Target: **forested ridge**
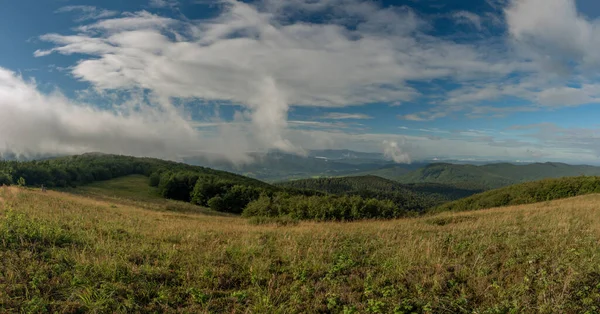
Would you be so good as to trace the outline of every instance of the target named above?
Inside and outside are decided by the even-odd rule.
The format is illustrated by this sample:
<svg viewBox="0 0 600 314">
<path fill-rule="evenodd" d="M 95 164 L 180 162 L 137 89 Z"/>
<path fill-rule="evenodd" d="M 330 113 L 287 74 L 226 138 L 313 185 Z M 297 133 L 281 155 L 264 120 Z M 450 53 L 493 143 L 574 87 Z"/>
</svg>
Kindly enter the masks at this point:
<svg viewBox="0 0 600 314">
<path fill-rule="evenodd" d="M 368 175 L 364 176 L 342 177 L 307 179 L 282 182 L 275 185 L 279 186 L 298 189 L 310 190 L 314 190 L 337 195 L 356 196 L 360 196 L 364 198 L 374 198 L 380 200 L 389 200 L 396 204 L 402 204 L 402 207 L 409 211 L 422 212 L 430 208 L 441 204 L 445 202 L 458 199 L 472 195 L 484 191 L 481 189 L 474 189 L 460 188 L 449 185 L 430 183 L 404 184 L 376 176 Z"/>
<path fill-rule="evenodd" d="M 257 180 L 227 172 L 212 169 L 156 159 L 102 154 L 86 154 L 39 161 L 0 161 L 0 184 L 12 185 L 37 186 L 45 185 L 50 188 L 67 188 L 134 174 L 140 174 L 148 177 L 150 185 L 158 188 L 160 195 L 165 198 L 189 202 L 219 211 L 252 216 L 287 216 L 297 219 L 338 220 L 350 220 L 368 218 L 396 218 L 424 209 L 421 201 L 403 197 L 394 199 L 374 191 L 364 191 L 359 193 L 336 195 L 309 189 L 280 186 L 274 186 Z"/>
<path fill-rule="evenodd" d="M 600 176 L 578 176 L 576 177 L 567 177 L 552 179 L 547 179 L 519 184 L 514 185 L 481 193 L 441 205 L 432 211 L 463 211 L 484 209 L 503 206 L 528 204 L 547 201 L 595 193 L 600 193 Z"/>
<path fill-rule="evenodd" d="M 447 184 L 468 189 L 482 189 L 489 190 L 526 182 L 551 178 L 557 178 L 584 175 L 592 176 L 600 175 L 600 167 L 587 165 L 572 165 L 554 162 L 548 162 L 544 163 L 520 164 L 500 163 L 481 165 L 459 164 L 440 163 L 430 164 L 424 167 L 411 172 L 390 179 L 403 183 L 432 183 Z"/>
</svg>

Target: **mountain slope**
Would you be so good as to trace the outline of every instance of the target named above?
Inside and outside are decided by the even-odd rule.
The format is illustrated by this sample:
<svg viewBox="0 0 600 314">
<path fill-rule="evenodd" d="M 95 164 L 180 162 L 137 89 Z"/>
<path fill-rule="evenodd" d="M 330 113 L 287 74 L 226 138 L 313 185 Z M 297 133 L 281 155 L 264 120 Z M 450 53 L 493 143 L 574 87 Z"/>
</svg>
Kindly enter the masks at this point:
<svg viewBox="0 0 600 314">
<path fill-rule="evenodd" d="M 447 201 L 454 200 L 472 195 L 483 190 L 463 189 L 448 185 L 431 183 L 409 184 L 403 184 L 383 178 L 369 175 L 370 176 L 339 177 L 296 180 L 287 182 L 277 183 L 277 186 L 299 189 L 313 190 L 340 195 L 359 195 L 365 197 L 374 197 L 380 199 L 385 199 L 404 204 L 411 204 L 413 210 L 422 211 Z"/>
<path fill-rule="evenodd" d="M 143 158 L 96 153 L 86 154 L 42 160 L 22 162 L 10 161 L 0 161 L 0 185 L 3 177 L 9 177 L 13 183 L 17 183 L 18 179 L 22 177 L 27 185 L 39 186 L 43 184 L 49 187 L 62 187 L 78 185 L 135 174 L 149 176 L 153 173 L 172 172 L 192 172 L 208 179 L 212 178 L 222 180 L 226 180 L 234 183 L 268 188 L 273 186 L 261 181 L 236 174 L 208 168 L 151 158 Z"/>
<path fill-rule="evenodd" d="M 444 204 L 432 211 L 460 211 L 475 210 L 502 206 L 528 204 L 595 193 L 600 193 L 600 177 L 594 176 L 580 176 L 578 177 L 570 177 L 556 178 L 518 184 L 485 192 Z"/>
<path fill-rule="evenodd" d="M 409 164 L 395 164 L 385 165 L 376 169 L 352 173 L 347 176 L 366 176 L 370 175 L 379 177 L 391 180 L 397 180 L 398 178 L 428 165 L 427 163 L 413 163 Z"/>
<path fill-rule="evenodd" d="M 492 189 L 519 183 L 549 178 L 556 178 L 569 176 L 588 175 L 600 175 L 600 167 L 589 166 L 585 165 L 570 165 L 562 163 L 538 163 L 522 165 L 516 165 L 508 163 L 502 163 L 483 165 L 479 166 L 439 163 L 435 163 L 427 166 L 393 179 L 403 183 L 413 183 L 426 182 L 448 184 L 463 187 L 473 188 Z"/>
</svg>

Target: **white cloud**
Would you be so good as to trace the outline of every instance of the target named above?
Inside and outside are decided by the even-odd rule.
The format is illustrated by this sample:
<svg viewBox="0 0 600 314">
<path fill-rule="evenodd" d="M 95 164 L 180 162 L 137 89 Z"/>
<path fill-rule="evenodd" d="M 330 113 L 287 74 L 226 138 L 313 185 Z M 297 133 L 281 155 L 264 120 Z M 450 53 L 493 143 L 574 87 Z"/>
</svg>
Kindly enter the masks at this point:
<svg viewBox="0 0 600 314">
<path fill-rule="evenodd" d="M 391 159 L 397 163 L 410 163 L 411 161 L 410 157 L 407 152 L 404 152 L 400 146 L 397 141 L 391 141 L 385 140 L 381 143 L 383 143 L 383 148 L 384 156 Z"/>
<path fill-rule="evenodd" d="M 516 43 L 543 62 L 556 66 L 567 66 L 569 62 L 574 61 L 578 63 L 597 64 L 598 59 L 596 51 L 600 43 L 600 39 L 597 23 L 592 23 L 578 14 L 574 0 L 513 0 L 511 4 L 505 11 L 509 33 Z"/>
<path fill-rule="evenodd" d="M 372 3 L 349 0 L 331 0 L 318 3 L 303 0 L 285 1 L 272 0 L 253 5 L 236 1 L 226 1 L 222 13 L 214 19 L 193 22 L 173 20 L 143 11 L 79 27 L 80 34 L 70 35 L 48 34 L 40 38 L 56 45 L 51 50 L 37 50 L 35 56 L 44 56 L 50 53 L 89 55 L 72 67 L 72 75 L 102 90 L 118 90 L 147 89 L 162 97 L 193 98 L 230 101 L 245 106 L 251 113 L 254 134 L 263 144 L 288 151 L 301 151 L 294 143 L 282 137 L 290 105 L 336 107 L 372 103 L 406 101 L 414 99 L 420 93 L 405 82 L 439 78 L 472 79 L 482 75 L 505 75 L 519 67 L 518 63 L 507 64 L 498 59 L 489 60 L 490 53 L 483 53 L 474 47 L 428 36 L 420 29 L 428 24 L 406 8 L 381 8 Z M 332 11 L 331 19 L 320 24 L 289 20 L 289 16 L 300 12 L 308 14 Z"/>
<path fill-rule="evenodd" d="M 292 106 L 342 107 L 375 103 L 405 103 L 418 100 L 428 106 L 398 118 L 415 121 L 430 121 L 458 113 L 469 116 L 502 115 L 517 111 L 539 110 L 541 106 L 576 105 L 598 100 L 600 89 L 589 83 L 590 73 L 597 68 L 598 23 L 579 16 L 571 0 L 515 0 L 506 8 L 506 0 L 490 1 L 497 9 L 504 7 L 509 37 L 465 43 L 429 35 L 431 24 L 407 7 L 382 8 L 371 2 L 352 0 L 266 0 L 250 4 L 239 1 L 222 1 L 222 11 L 211 20 L 191 21 L 165 17 L 145 11 L 126 13 L 114 18 L 102 16 L 100 21 L 89 21 L 69 34 L 46 34 L 39 38 L 54 45 L 49 49 L 36 51 L 33 55 L 41 57 L 54 53 L 77 56 L 81 59 L 67 69 L 78 79 L 89 83 L 100 93 L 137 93 L 144 90 L 155 97 L 150 103 L 132 98 L 144 110 L 123 111 L 117 106 L 108 112 L 70 101 L 59 95 L 42 95 L 35 87 L 12 74 L 0 86 L 12 98 L 0 99 L 1 108 L 18 119 L 0 118 L 4 134 L 24 134 L 22 145 L 7 135 L 0 135 L 5 144 L 22 150 L 67 151 L 96 150 L 137 154 L 157 154 L 151 147 L 166 147 L 159 152 L 170 151 L 185 154 L 198 149 L 207 149 L 240 159 L 245 151 L 274 148 L 301 153 L 304 148 L 351 148 L 380 152 L 382 142 L 398 160 L 404 160 L 406 151 L 414 158 L 438 155 L 440 151 L 455 155 L 528 156 L 523 143 L 491 140 L 483 136 L 467 140 L 456 138 L 399 137 L 389 134 L 365 134 L 337 122 L 288 121 L 288 112 Z M 217 101 L 243 106 L 233 122 L 223 122 L 210 115 L 201 117 L 201 122 L 190 122 L 171 99 Z M 446 94 L 436 94 L 433 100 L 407 82 L 429 83 L 438 79 L 462 86 Z M 487 15 L 478 16 L 469 12 L 455 12 L 455 19 L 483 30 L 489 23 Z M 505 106 L 481 105 L 482 101 L 497 100 L 504 97 L 517 97 L 534 103 L 526 106 Z M 332 112 L 321 118 L 334 120 L 371 118 L 367 115 Z M 89 121 L 93 115 L 124 135 L 120 138 L 92 121 L 81 126 L 78 121 Z M 575 71 L 578 76 L 566 76 L 576 82 L 566 87 L 564 74 Z M 172 1 L 150 1 L 151 5 L 164 7 Z M 314 13 L 326 18 L 316 23 L 311 19 Z M 47 116 L 63 121 L 61 125 L 53 125 Z M 102 12 L 79 8 L 64 11 Z M 502 47 L 507 38 L 515 47 Z M 42 126 L 54 131 L 43 135 Z M 557 155 L 568 156 L 561 150 Z"/>
<path fill-rule="evenodd" d="M 79 12 L 78 17 L 74 20 L 77 22 L 83 22 L 83 21 L 100 19 L 113 17 L 119 13 L 111 10 L 100 9 L 94 6 L 84 5 L 70 5 L 61 8 L 55 11 L 55 13 Z"/>
<path fill-rule="evenodd" d="M 89 105 L 72 102 L 59 93 L 48 95 L 40 94 L 34 82 L 25 81 L 14 73 L 0 67 L 0 135 L 0 151 L 8 150 L 21 154 L 69 154 L 95 151 L 142 156 L 149 156 L 172 159 L 196 153 L 200 149 L 208 147 L 216 153 L 227 154 L 230 159 L 238 161 L 247 161 L 246 151 L 250 151 L 252 143 L 243 138 L 244 131 L 236 132 L 229 137 L 227 132 L 222 132 L 216 137 L 208 137 L 194 129 L 191 123 L 176 112 L 163 110 L 146 105 L 134 97 L 127 102 L 110 110 L 101 110 Z M 232 142 L 224 144 L 223 140 Z"/>
</svg>

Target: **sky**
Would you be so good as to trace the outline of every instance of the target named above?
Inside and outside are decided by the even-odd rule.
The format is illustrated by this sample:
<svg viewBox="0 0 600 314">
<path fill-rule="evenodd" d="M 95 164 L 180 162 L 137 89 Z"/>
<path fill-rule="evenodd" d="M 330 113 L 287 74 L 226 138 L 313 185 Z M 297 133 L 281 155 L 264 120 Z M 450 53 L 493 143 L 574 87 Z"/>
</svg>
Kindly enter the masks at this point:
<svg viewBox="0 0 600 314">
<path fill-rule="evenodd" d="M 277 150 L 301 155 L 312 149 L 345 149 L 382 153 L 399 163 L 435 158 L 520 161 L 557 161 L 596 164 L 600 153 L 600 71 L 600 2 L 593 0 L 387 0 L 375 1 L 345 0 L 269 0 L 247 1 L 223 0 L 82 0 L 0 1 L 0 143 L 0 150 L 26 155 L 101 152 L 174 159 L 207 153 L 241 163 L 252 161 L 249 152 Z"/>
</svg>

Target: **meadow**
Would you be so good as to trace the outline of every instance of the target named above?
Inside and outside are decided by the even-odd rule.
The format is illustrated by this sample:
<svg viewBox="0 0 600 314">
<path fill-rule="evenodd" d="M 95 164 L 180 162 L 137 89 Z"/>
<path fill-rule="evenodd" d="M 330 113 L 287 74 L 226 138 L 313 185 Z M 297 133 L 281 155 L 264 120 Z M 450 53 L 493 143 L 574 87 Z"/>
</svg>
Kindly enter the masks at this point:
<svg viewBox="0 0 600 314">
<path fill-rule="evenodd" d="M 171 211 L 166 200 L 151 197 L 153 190 L 127 190 L 127 184 L 141 184 L 143 177 L 132 177 L 95 184 L 75 191 L 50 191 L 43 193 L 36 189 L 3 187 L 0 192 L 0 312 L 45 312 L 78 313 L 87 312 L 246 313 L 594 313 L 600 310 L 600 194 L 526 205 L 466 212 L 448 212 L 416 218 L 351 222 L 284 222 L 277 220 L 254 220 L 214 213 L 208 209 Z"/>
</svg>

